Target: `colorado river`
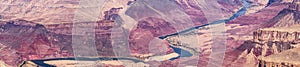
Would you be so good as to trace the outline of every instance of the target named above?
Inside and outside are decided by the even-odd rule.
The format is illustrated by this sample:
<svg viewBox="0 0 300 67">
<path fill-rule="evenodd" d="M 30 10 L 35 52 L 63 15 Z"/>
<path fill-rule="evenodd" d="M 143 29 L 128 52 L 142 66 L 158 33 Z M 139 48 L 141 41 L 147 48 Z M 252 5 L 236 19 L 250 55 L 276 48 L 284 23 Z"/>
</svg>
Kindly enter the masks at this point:
<svg viewBox="0 0 300 67">
<path fill-rule="evenodd" d="M 158 37 L 161 39 L 165 39 L 170 36 L 177 36 L 179 35 L 190 31 L 199 29 L 207 26 L 223 23 L 225 23 L 234 19 L 245 14 L 247 11 L 247 7 L 248 9 L 251 5 L 247 0 L 243 0 L 243 7 L 238 11 L 230 17 L 227 19 L 223 19 L 211 22 L 207 24 L 205 24 L 198 26 L 193 27 L 179 32 L 163 36 Z M 135 62 L 145 62 L 142 60 L 140 60 L 132 58 L 111 58 L 107 57 L 93 58 L 75 57 L 77 58 L 56 58 L 52 59 L 36 60 L 30 60 L 30 62 L 32 62 L 40 66 L 49 67 L 55 67 L 55 66 L 45 63 L 45 61 L 49 61 L 64 60 L 68 60 L 85 61 L 100 61 L 117 60 L 129 60 Z M 186 50 L 179 48 L 171 46 L 170 46 L 174 51 L 174 52 L 179 54 L 179 56 L 177 57 L 175 57 L 168 60 L 173 60 L 177 59 L 181 57 L 191 57 L 193 54 L 187 50 Z M 24 63 L 20 65 L 21 67 L 26 63 Z"/>
<path fill-rule="evenodd" d="M 180 55 L 177 57 L 172 58 L 169 60 L 174 60 L 179 58 L 182 57 L 189 57 L 193 55 L 190 53 L 190 52 L 176 47 L 170 46 L 174 51 L 176 53 Z"/>
<path fill-rule="evenodd" d="M 59 61 L 64 60 L 79 61 L 90 61 L 94 62 L 99 61 L 105 61 L 120 60 L 129 60 L 135 62 L 135 63 L 140 62 L 145 62 L 142 60 L 140 60 L 132 58 L 112 58 L 106 57 L 92 58 L 81 57 L 77 57 L 75 58 L 57 58 L 49 59 L 35 60 L 26 61 L 21 64 L 20 67 L 23 67 L 26 63 L 31 62 L 32 62 L 37 65 L 44 67 L 56 67 L 56 66 L 49 64 L 48 64 L 44 62 L 51 61 Z"/>
<path fill-rule="evenodd" d="M 227 19 L 219 20 L 211 22 L 212 23 L 205 24 L 198 26 L 193 27 L 179 32 L 163 36 L 158 37 L 161 39 L 164 39 L 170 36 L 174 36 L 179 35 L 183 33 L 184 33 L 194 30 L 202 28 L 207 26 L 221 23 L 225 23 L 236 18 L 245 14 L 246 14 L 247 10 L 248 7 L 249 9 L 251 5 L 247 0 L 243 0 L 243 4 L 244 6 L 238 11 L 229 18 Z"/>
</svg>

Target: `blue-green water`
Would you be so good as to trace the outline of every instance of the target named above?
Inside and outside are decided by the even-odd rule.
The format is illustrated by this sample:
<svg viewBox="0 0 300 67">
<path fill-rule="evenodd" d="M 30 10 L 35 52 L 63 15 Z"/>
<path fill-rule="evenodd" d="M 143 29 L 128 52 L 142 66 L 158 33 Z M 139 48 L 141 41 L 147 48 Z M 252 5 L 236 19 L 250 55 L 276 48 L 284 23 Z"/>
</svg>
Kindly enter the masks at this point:
<svg viewBox="0 0 300 67">
<path fill-rule="evenodd" d="M 225 23 L 234 19 L 245 14 L 246 14 L 247 10 L 247 8 L 251 7 L 251 4 L 246 0 L 241 1 L 243 2 L 243 7 L 229 18 L 227 19 L 219 20 L 211 22 L 207 24 L 205 24 L 198 26 L 193 27 L 182 31 L 167 35 L 158 37 L 161 39 L 164 39 L 170 36 L 177 36 L 181 34 L 183 34 L 190 31 L 205 27 L 211 25 L 223 23 Z M 189 57 L 193 55 L 189 52 L 185 50 L 178 48 L 177 48 L 170 46 L 176 53 L 180 54 L 180 56 L 173 58 L 169 59 L 172 60 L 174 60 L 179 58 L 182 57 Z"/>
</svg>

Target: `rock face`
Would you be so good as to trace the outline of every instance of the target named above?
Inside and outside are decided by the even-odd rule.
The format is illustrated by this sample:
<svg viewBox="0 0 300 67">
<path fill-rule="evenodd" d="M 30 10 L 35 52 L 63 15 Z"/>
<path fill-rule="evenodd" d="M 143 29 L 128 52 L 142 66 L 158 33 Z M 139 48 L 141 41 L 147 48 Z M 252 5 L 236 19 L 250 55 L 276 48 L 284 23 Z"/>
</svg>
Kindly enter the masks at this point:
<svg viewBox="0 0 300 67">
<path fill-rule="evenodd" d="M 53 41 L 58 37 L 47 37 L 55 34 L 49 34 L 49 32 L 47 32 L 44 26 L 37 24 L 32 23 L 25 21 L 21 20 L 19 21 L 12 21 L 5 24 L 1 25 L 1 29 L 2 29 L 0 37 L 1 39 L 1 45 L 2 43 L 5 47 L 4 46 L 2 50 L 0 50 L 2 54 L 1 55 L 1 60 L 4 60 L 7 64 L 11 65 L 15 65 L 19 63 L 23 60 L 40 59 L 38 58 L 45 57 L 53 57 L 58 56 L 56 57 L 62 56 L 66 56 L 71 54 L 63 54 L 70 51 L 64 50 L 59 48 L 57 41 Z M 58 45 L 53 45 L 53 43 L 55 43 Z M 61 40 L 67 42 L 69 41 L 63 40 Z M 51 43 L 48 41 L 52 41 L 52 43 Z M 58 39 L 56 40 L 60 40 L 62 39 Z M 65 42 L 60 42 L 63 43 Z M 69 47 L 64 47 L 67 48 Z"/>
<path fill-rule="evenodd" d="M 253 40 L 256 42 L 263 42 L 272 41 L 276 41 L 291 42 L 298 43 L 300 39 L 300 37 L 299 39 L 300 32 L 296 32 L 280 31 L 264 30 L 258 30 L 260 31 L 255 31 L 253 34 Z"/>
<path fill-rule="evenodd" d="M 289 9 L 293 10 L 300 11 L 300 1 L 298 0 L 293 0 L 292 4 L 289 6 Z"/>
<path fill-rule="evenodd" d="M 299 63 L 299 48 L 294 48 L 296 49 L 292 49 L 279 53 L 280 54 L 275 54 L 265 57 L 259 57 L 259 67 L 264 67 L 262 66 L 269 67 L 275 67 L 273 66 L 282 67 L 298 67 L 300 66 Z"/>
<path fill-rule="evenodd" d="M 138 22 L 137 26 L 131 32 L 130 30 L 129 40 L 129 44 L 131 48 L 130 48 L 132 51 L 132 53 L 146 54 L 150 52 L 149 48 L 154 48 L 150 46 L 159 45 L 165 45 L 163 44 L 155 44 L 150 42 L 155 41 L 155 38 L 158 38 L 160 36 L 172 33 L 172 32 L 176 32 L 174 28 L 175 27 L 172 27 L 170 23 L 165 21 L 165 20 L 157 18 L 151 17 L 147 18 L 146 18 Z M 162 51 L 158 49 L 158 51 L 164 52 L 166 51 Z M 161 48 L 164 49 L 166 48 Z"/>
<path fill-rule="evenodd" d="M 237 49 L 245 49 L 249 51 L 251 50 L 255 50 L 252 52 L 257 56 L 267 56 L 273 54 L 280 53 L 280 52 L 294 48 L 296 48 L 299 42 L 299 37 L 300 33 L 299 29 L 296 28 L 300 26 L 292 26 L 288 27 L 272 28 L 261 29 L 253 32 L 253 40 L 251 41 L 247 41 Z M 289 29 L 290 30 L 285 30 L 285 29 Z"/>
<path fill-rule="evenodd" d="M 200 25 L 208 23 L 208 19 L 211 19 L 207 17 L 204 15 L 214 15 L 212 14 L 205 14 L 204 12 L 199 5 L 200 3 L 196 2 L 198 1 L 192 0 L 176 0 L 176 2 L 185 12 L 186 13 L 189 15 L 195 25 Z M 237 10 L 241 8 L 242 6 L 242 0 L 217 0 L 217 2 L 212 4 L 216 4 L 215 5 L 211 5 L 209 6 L 218 7 L 220 11 L 221 10 L 222 13 L 219 15 L 223 15 L 225 17 L 229 17 L 233 14 L 237 12 Z M 208 8 L 208 7 L 201 5 L 203 9 L 204 8 Z M 255 2 L 257 1 L 252 1 Z M 219 5 L 221 6 L 216 6 Z M 213 8 L 216 9 L 218 8 Z"/>
<path fill-rule="evenodd" d="M 296 32 L 292 31 L 291 32 L 287 31 L 283 31 L 269 30 L 261 30 L 254 32 L 253 40 L 256 44 L 256 48 L 260 48 L 258 49 L 254 50 L 259 52 L 255 52 L 257 54 L 258 53 L 259 55 L 266 56 L 273 54 L 274 54 L 290 49 L 294 48 L 293 45 L 296 45 L 294 44 L 299 43 L 300 37 L 299 39 L 300 32 Z M 259 51 L 262 51 L 260 54 Z"/>
<path fill-rule="evenodd" d="M 300 23 L 300 19 L 299 21 L 300 17 L 299 18 L 300 14 L 299 13 L 300 9 L 299 11 L 300 5 L 300 1 L 296 0 L 295 0 L 291 3 L 289 3 L 289 7 L 288 8 L 283 10 L 275 17 L 266 24 L 269 25 L 270 25 L 274 27 L 284 27 L 293 25 L 298 24 Z"/>
<path fill-rule="evenodd" d="M 299 45 L 299 37 L 300 33 L 299 29 L 299 25 L 295 25 L 293 26 L 286 27 L 268 28 L 260 29 L 256 31 L 253 32 L 253 38 L 252 40 L 244 41 L 244 43 L 240 46 L 235 49 L 236 50 L 225 52 L 227 53 L 225 56 L 225 60 L 228 60 L 225 63 L 226 66 L 232 66 L 247 65 L 251 65 L 254 67 L 256 67 L 259 63 L 266 62 L 264 61 L 259 62 L 259 57 L 267 57 L 275 54 L 279 54 L 286 51 L 293 49 L 297 49 Z M 229 61 L 229 60 L 233 60 L 234 61 Z M 226 63 L 230 63 L 231 64 L 226 64 Z M 233 57 L 236 56 L 238 57 Z"/>
<path fill-rule="evenodd" d="M 297 67 L 300 65 L 296 64 L 299 62 L 294 60 L 293 59 L 296 59 L 297 59 L 298 55 L 299 48 L 297 47 L 299 44 L 300 37 L 299 25 L 293 25 L 295 26 L 284 27 L 274 28 L 270 28 L 259 30 L 255 32 L 254 33 L 253 41 L 262 46 L 258 47 L 261 49 L 254 48 L 255 50 L 259 52 L 261 51 L 260 57 L 258 58 L 259 60 L 259 66 L 264 66 L 268 67 L 277 66 Z M 255 52 L 254 53 L 255 55 Z M 277 59 L 274 59 L 275 58 Z"/>
<path fill-rule="evenodd" d="M 31 22 L 23 20 L 17 20 L 15 21 L 7 22 L 6 24 L 2 24 L 0 30 L 1 28 L 0 35 L 0 43 L 2 44 L 0 52 L 2 53 L 0 56 L 1 56 L 0 60 L 4 60 L 7 64 L 12 65 L 16 65 L 22 61 L 27 60 L 43 59 L 48 58 L 68 57 L 72 57 L 73 55 L 72 44 L 71 46 L 72 40 L 72 35 L 68 34 L 71 33 L 69 29 L 71 25 L 66 24 L 64 25 L 48 25 L 49 28 L 54 27 L 56 28 L 54 29 L 47 30 L 45 26 Z M 114 56 L 110 39 L 110 33 L 112 33 L 107 30 L 108 29 L 112 27 L 105 27 L 109 25 L 114 22 L 104 21 L 100 21 L 99 20 L 98 25 L 100 25 L 95 28 L 98 28 L 95 35 L 96 45 L 98 53 L 98 55 L 103 56 Z M 88 24 L 86 23 L 81 23 L 84 24 Z M 101 25 L 105 25 L 106 26 L 101 26 Z"/>
</svg>

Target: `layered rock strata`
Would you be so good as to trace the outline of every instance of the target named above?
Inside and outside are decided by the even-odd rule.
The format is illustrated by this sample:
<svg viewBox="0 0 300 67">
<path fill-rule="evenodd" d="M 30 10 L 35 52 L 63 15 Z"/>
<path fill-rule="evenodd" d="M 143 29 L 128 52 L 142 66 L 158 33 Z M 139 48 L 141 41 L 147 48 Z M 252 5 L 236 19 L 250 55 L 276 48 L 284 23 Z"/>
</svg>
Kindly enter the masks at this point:
<svg viewBox="0 0 300 67">
<path fill-rule="evenodd" d="M 259 57 L 259 65 L 257 66 L 262 67 L 298 67 L 300 66 L 299 61 L 299 56 L 300 58 L 299 51 L 300 49 L 298 48 L 294 48 L 296 49 L 291 49 L 280 53 L 278 54 L 271 55 L 266 57 Z"/>
<path fill-rule="evenodd" d="M 262 49 L 257 49 L 257 51 L 262 51 L 261 55 L 265 56 L 270 55 L 272 54 L 281 52 L 292 48 L 295 48 L 300 41 L 300 30 L 299 32 L 296 26 L 295 29 L 294 29 L 290 27 L 289 30 L 284 30 L 289 28 L 284 28 L 278 29 L 280 28 L 274 28 L 262 29 L 254 32 L 253 35 L 253 42 L 257 43 L 256 44 L 255 48 L 260 48 Z"/>
<path fill-rule="evenodd" d="M 280 13 L 267 23 L 266 24 L 265 22 L 266 26 L 279 27 L 285 27 L 295 25 L 300 23 L 299 17 L 300 15 L 299 10 L 300 12 L 300 1 L 296 0 L 294 0 L 294 1 L 288 4 L 289 5 L 288 8 L 284 9 L 285 10 L 280 11 Z"/>
</svg>

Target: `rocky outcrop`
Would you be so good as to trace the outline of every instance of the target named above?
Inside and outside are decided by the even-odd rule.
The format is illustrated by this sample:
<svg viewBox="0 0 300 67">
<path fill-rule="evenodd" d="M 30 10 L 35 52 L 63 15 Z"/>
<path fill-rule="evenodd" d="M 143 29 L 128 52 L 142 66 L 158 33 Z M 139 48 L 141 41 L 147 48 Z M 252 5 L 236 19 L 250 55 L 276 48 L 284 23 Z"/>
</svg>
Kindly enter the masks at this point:
<svg viewBox="0 0 300 67">
<path fill-rule="evenodd" d="M 43 59 L 48 58 L 56 58 L 71 57 L 73 56 L 72 41 L 72 24 L 50 25 L 45 26 L 28 21 L 22 20 L 14 20 L 16 21 L 11 21 L 0 25 L 0 43 L 2 46 L 0 45 L 0 52 L 2 53 L 0 56 L 0 60 L 2 60 L 9 65 L 15 66 L 16 65 L 22 61 L 27 60 Z M 98 26 L 94 27 L 97 28 L 97 29 L 95 33 L 95 38 L 96 42 L 95 43 L 97 50 L 97 54 L 101 56 L 112 56 L 114 55 L 111 43 L 110 36 L 111 32 L 108 30 L 113 27 L 106 27 L 109 26 L 114 22 L 102 21 L 98 21 Z M 86 24 L 96 24 L 87 22 L 85 23 L 78 23 L 79 25 Z M 120 33 L 118 32 L 113 32 L 116 33 Z M 81 37 L 80 35 L 77 36 Z"/>
<path fill-rule="evenodd" d="M 105 11 L 104 14 L 105 14 L 104 17 L 105 20 L 116 20 L 116 18 L 118 15 L 119 10 L 124 9 L 121 7 L 117 8 L 112 8 L 108 11 Z"/>
<path fill-rule="evenodd" d="M 168 22 L 162 19 L 151 17 L 143 19 L 140 21 L 138 21 L 137 25 L 134 29 L 130 31 L 129 38 L 129 42 L 130 48 L 132 53 L 146 54 L 150 52 L 151 52 L 150 48 L 154 48 L 150 46 L 167 45 L 165 44 L 160 44 L 160 42 L 155 42 L 157 37 L 164 35 L 169 34 L 173 32 L 176 32 L 174 27 Z M 166 52 L 163 50 L 157 49 L 161 52 Z M 157 48 L 159 47 L 154 47 Z M 161 48 L 164 49 L 166 48 Z"/>
<path fill-rule="evenodd" d="M 53 24 L 45 25 L 46 28 L 51 32 L 53 32 L 59 34 L 72 35 L 72 30 L 73 26 L 80 26 L 82 27 L 90 25 L 95 25 L 94 30 L 95 28 L 95 33 L 98 34 L 103 34 L 111 32 L 110 29 L 111 29 L 115 26 L 115 22 L 111 20 L 103 20 L 94 22 L 89 22 L 73 23 L 67 23 L 57 24 Z"/>
<path fill-rule="evenodd" d="M 255 31 L 253 34 L 253 40 L 254 42 L 263 43 L 270 41 L 276 42 L 275 41 L 289 42 L 298 43 L 300 41 L 300 37 L 298 36 L 300 36 L 300 32 L 295 32 L 297 31 L 292 32 L 284 31 L 268 30 L 257 30 L 259 31 Z"/>
<path fill-rule="evenodd" d="M 254 67 L 257 65 L 262 65 L 262 63 L 266 63 L 264 65 L 278 65 L 285 66 L 288 64 L 274 63 L 269 62 L 267 63 L 264 61 L 258 61 L 259 59 L 259 57 L 267 57 L 275 54 L 279 54 L 285 51 L 298 48 L 299 42 L 299 37 L 300 33 L 299 29 L 299 25 L 295 25 L 295 26 L 284 27 L 272 28 L 268 28 L 260 29 L 256 31 L 253 32 L 253 38 L 252 40 L 244 41 L 244 43 L 240 46 L 235 49 L 235 50 L 227 52 L 225 60 L 233 60 L 230 64 L 226 64 L 226 65 L 231 66 L 249 65 L 253 65 L 253 67 Z M 239 56 L 237 57 L 232 57 L 234 56 Z"/>
<path fill-rule="evenodd" d="M 280 63 L 272 62 L 268 62 L 261 60 L 260 59 L 258 67 L 299 67 L 300 65 L 296 65 L 287 63 Z"/>
<path fill-rule="evenodd" d="M 288 9 L 293 10 L 300 11 L 300 1 L 298 0 L 292 0 L 294 1 L 290 4 Z"/>
<path fill-rule="evenodd" d="M 295 48 L 294 45 L 296 45 L 300 40 L 299 35 L 300 37 L 300 32 L 296 30 L 294 31 L 285 31 L 277 29 L 273 28 L 275 29 L 266 29 L 255 31 L 253 34 L 253 42 L 257 43 L 256 44 L 255 47 L 255 51 L 258 51 L 253 53 L 256 53 L 258 55 L 266 56 L 277 53 L 290 49 Z M 261 50 L 261 54 L 260 52 Z"/>
<path fill-rule="evenodd" d="M 276 54 L 275 54 L 265 57 L 260 56 L 258 59 L 259 59 L 259 67 L 275 67 L 273 66 L 278 67 L 298 67 L 300 66 L 299 63 L 299 56 L 300 58 L 299 51 L 300 49 L 298 48 L 294 48 L 296 49 L 292 49 Z"/>
<path fill-rule="evenodd" d="M 254 49 L 258 52 L 253 52 L 259 55 L 258 60 L 259 58 L 259 62 L 258 66 L 261 67 L 274 67 L 272 66 L 281 67 L 298 67 L 298 60 L 293 60 L 295 59 L 299 59 L 297 58 L 298 56 L 299 50 L 298 45 L 299 47 L 300 36 L 299 25 L 295 25 L 287 27 L 268 28 L 259 30 L 254 32 L 253 35 L 253 42 L 255 42 L 255 47 L 252 49 Z"/>
</svg>

